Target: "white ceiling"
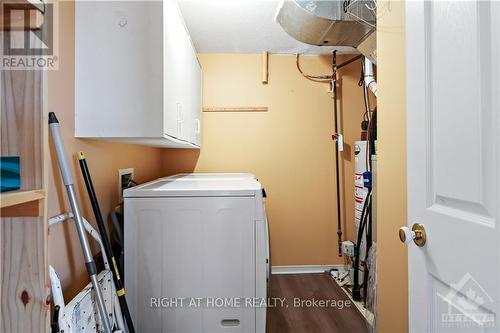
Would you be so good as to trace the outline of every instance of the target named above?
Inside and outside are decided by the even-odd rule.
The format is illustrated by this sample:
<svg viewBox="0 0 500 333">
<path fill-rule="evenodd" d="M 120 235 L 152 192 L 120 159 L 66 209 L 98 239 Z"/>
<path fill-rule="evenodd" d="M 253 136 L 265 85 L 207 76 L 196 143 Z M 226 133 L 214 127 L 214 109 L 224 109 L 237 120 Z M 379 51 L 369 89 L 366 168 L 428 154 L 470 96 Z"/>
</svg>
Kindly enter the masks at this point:
<svg viewBox="0 0 500 333">
<path fill-rule="evenodd" d="M 259 53 L 263 51 L 279 54 L 329 54 L 335 49 L 343 53 L 352 53 L 355 49 L 348 47 L 319 47 L 302 43 L 289 36 L 274 19 L 280 1 L 272 0 L 178 0 L 182 15 L 198 53 Z"/>
</svg>

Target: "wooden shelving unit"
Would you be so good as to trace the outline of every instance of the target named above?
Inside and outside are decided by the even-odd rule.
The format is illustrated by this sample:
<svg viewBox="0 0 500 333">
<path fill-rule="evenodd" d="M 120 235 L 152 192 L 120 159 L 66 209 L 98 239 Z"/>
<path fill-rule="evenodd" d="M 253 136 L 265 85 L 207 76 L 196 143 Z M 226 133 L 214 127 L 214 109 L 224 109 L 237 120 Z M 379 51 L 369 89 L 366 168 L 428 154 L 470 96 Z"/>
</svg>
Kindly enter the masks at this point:
<svg viewBox="0 0 500 333">
<path fill-rule="evenodd" d="M 1 193 L 0 198 L 0 315 L 0 332 L 48 332 L 50 320 L 50 285 L 48 277 L 48 250 L 47 241 L 48 237 L 47 214 L 47 173 L 48 143 L 47 108 L 47 72 L 40 70 L 1 70 L 0 75 L 1 110 L 0 156 L 20 156 L 20 164 L 21 190 Z M 30 3 L 27 1 L 18 1 L 22 3 Z M 4 28 L 2 21 L 0 27 Z"/>
</svg>

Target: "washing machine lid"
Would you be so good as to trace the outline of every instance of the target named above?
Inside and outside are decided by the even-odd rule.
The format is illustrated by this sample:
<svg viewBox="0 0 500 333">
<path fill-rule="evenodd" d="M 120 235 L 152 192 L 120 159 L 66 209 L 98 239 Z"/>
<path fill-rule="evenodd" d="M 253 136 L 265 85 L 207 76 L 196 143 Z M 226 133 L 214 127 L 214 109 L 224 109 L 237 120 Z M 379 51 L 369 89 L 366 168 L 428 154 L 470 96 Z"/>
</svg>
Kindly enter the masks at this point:
<svg viewBox="0 0 500 333">
<path fill-rule="evenodd" d="M 168 177 L 163 178 L 165 179 L 188 180 L 198 179 L 202 180 L 207 179 L 213 180 L 222 179 L 256 179 L 255 175 L 248 173 L 182 173 L 178 174 Z"/>
<path fill-rule="evenodd" d="M 252 175 L 245 174 L 181 174 L 163 178 L 125 190 L 124 195 L 125 198 L 141 197 L 205 197 L 209 196 L 244 197 L 254 197 L 263 190 L 260 183 Z"/>
</svg>

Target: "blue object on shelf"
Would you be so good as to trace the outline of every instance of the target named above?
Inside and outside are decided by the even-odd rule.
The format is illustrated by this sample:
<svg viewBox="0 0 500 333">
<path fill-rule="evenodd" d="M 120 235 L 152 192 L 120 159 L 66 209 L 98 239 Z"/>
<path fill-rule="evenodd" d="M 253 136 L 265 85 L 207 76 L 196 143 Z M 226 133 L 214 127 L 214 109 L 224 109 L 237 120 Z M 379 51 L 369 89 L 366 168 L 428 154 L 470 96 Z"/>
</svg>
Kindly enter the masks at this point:
<svg viewBox="0 0 500 333">
<path fill-rule="evenodd" d="M 1 187 L 0 192 L 4 192 L 16 190 L 20 189 L 21 185 L 20 172 L 20 156 L 10 156 L 8 157 L 0 157 L 0 183 Z"/>
</svg>

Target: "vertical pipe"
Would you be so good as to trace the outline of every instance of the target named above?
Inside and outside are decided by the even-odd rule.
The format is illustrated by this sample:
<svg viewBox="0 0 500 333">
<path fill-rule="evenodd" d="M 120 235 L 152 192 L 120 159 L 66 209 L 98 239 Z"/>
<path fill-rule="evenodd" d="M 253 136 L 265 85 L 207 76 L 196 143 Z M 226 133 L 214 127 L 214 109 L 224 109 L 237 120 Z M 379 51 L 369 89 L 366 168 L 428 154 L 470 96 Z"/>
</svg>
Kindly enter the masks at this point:
<svg viewBox="0 0 500 333">
<path fill-rule="evenodd" d="M 262 76 L 261 81 L 263 84 L 267 84 L 268 82 L 268 68 L 269 58 L 269 54 L 267 51 L 263 51 L 265 52 L 262 52 Z"/>
<path fill-rule="evenodd" d="M 334 121 L 334 130 L 336 139 L 335 142 L 335 148 L 336 156 L 335 160 L 336 166 L 336 182 L 337 204 L 337 210 L 338 228 L 337 232 L 338 238 L 338 256 L 341 257 L 342 255 L 342 223 L 341 204 L 340 177 L 339 155 L 338 134 L 338 118 L 337 95 L 337 72 L 336 51 L 333 51 L 332 58 L 332 68 L 333 72 L 332 79 L 332 87 L 333 99 L 334 107 L 333 105 Z"/>
<path fill-rule="evenodd" d="M 373 64 L 369 59 L 365 57 L 364 62 L 364 73 L 365 77 L 364 78 L 365 86 L 370 89 L 375 96 L 376 98 L 377 94 L 377 83 L 375 80 Z"/>
</svg>

